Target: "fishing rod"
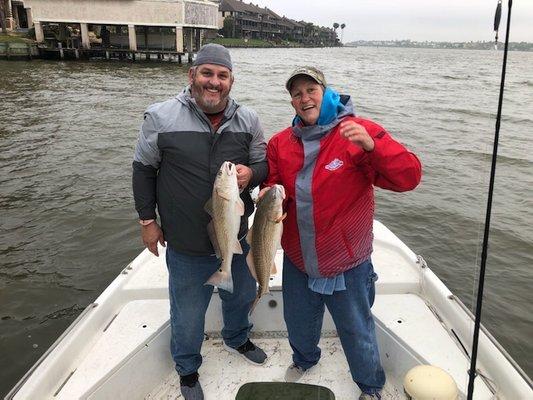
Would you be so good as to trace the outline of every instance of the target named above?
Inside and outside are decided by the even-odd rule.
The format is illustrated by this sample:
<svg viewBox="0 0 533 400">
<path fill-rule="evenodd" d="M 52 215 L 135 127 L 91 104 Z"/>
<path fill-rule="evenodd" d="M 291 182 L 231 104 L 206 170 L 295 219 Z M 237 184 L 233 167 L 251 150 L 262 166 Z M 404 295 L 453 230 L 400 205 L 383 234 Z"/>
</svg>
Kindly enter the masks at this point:
<svg viewBox="0 0 533 400">
<path fill-rule="evenodd" d="M 483 295 L 489 237 L 494 186 L 497 159 L 499 136 L 506 71 L 512 4 L 512 0 L 508 0 L 508 10 L 506 32 L 499 98 L 494 140 L 493 147 L 488 196 L 484 231 L 477 297 L 472 349 L 471 363 L 469 373 L 469 378 L 467 400 L 473 400 L 474 383 L 476 375 L 476 366 L 481 319 L 481 314 L 483 299 Z M 496 46 L 497 46 L 499 24 L 501 16 L 502 0 L 498 0 L 495 16 L 494 26 Z"/>
</svg>

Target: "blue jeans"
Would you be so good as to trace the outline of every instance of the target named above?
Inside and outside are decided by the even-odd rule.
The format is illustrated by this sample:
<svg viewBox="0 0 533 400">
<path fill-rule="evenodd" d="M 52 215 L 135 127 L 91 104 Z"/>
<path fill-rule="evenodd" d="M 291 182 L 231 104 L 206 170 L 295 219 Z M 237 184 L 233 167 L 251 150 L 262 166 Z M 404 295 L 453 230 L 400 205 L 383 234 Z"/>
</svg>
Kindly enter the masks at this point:
<svg viewBox="0 0 533 400">
<path fill-rule="evenodd" d="M 364 393 L 374 393 L 382 389 L 385 382 L 385 375 L 381 365 L 375 332 L 374 321 L 370 310 L 375 298 L 375 282 L 377 278 L 370 260 L 345 272 L 346 290 L 333 292 L 333 295 L 324 295 L 311 291 L 308 287 L 308 276 L 297 269 L 297 267 L 285 256 L 283 267 L 283 284 L 284 318 L 288 329 L 289 341 L 293 351 L 293 362 L 306 370 L 319 362 L 321 351 L 318 346 L 323 320 L 325 305 L 332 316 L 354 381 Z"/>
<path fill-rule="evenodd" d="M 169 273 L 169 289 L 171 332 L 171 352 L 177 371 L 180 376 L 192 374 L 197 371 L 203 361 L 200 352 L 204 336 L 205 316 L 214 288 L 210 285 L 204 285 L 210 276 L 219 268 L 220 262 L 215 256 L 191 256 L 176 252 L 171 248 L 167 246 L 166 257 L 167 266 Z M 222 301 L 222 308 L 224 327 L 221 332 L 225 343 L 230 347 L 235 348 L 245 343 L 252 325 L 249 321 L 248 314 L 256 295 L 256 282 L 250 273 L 245 260 L 250 246 L 242 239 L 243 254 L 234 254 L 232 264 L 232 271 L 234 286 L 234 294 L 219 289 L 219 295 Z"/>
</svg>

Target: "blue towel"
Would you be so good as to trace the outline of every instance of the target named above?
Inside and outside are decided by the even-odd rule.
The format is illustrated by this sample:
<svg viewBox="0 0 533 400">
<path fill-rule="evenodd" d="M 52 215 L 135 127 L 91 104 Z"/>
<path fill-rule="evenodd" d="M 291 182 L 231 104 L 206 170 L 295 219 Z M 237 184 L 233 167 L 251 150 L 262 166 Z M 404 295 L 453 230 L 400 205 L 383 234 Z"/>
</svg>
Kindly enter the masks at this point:
<svg viewBox="0 0 533 400">
<path fill-rule="evenodd" d="M 308 277 L 308 288 L 316 293 L 330 295 L 335 291 L 339 291 L 346 290 L 345 280 L 343 273 L 330 278 L 316 278 Z"/>
<path fill-rule="evenodd" d="M 318 120 L 316 124 L 320 126 L 327 125 L 334 121 L 339 113 L 345 109 L 345 107 L 342 103 L 340 99 L 340 95 L 336 91 L 329 87 L 326 87 L 323 95 L 321 107 L 319 116 Z M 293 120 L 292 126 L 300 124 L 301 120 L 299 116 L 296 116 Z"/>
</svg>

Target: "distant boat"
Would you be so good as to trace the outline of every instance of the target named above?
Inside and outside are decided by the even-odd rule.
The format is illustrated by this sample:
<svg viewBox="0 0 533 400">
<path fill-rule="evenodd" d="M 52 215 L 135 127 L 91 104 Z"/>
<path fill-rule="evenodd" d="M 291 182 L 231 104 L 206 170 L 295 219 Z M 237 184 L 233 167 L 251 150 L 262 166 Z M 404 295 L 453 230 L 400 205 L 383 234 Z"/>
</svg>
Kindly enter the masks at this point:
<svg viewBox="0 0 533 400">
<path fill-rule="evenodd" d="M 6 397 L 6 399 L 155 399 L 180 398 L 179 382 L 169 351 L 170 332 L 167 275 L 163 247 L 158 259 L 145 249 L 73 323 Z M 382 361 L 387 377 L 383 399 L 405 399 L 402 382 L 408 370 L 419 364 L 432 364 L 448 372 L 455 381 L 463 399 L 466 393 L 473 322 L 470 312 L 443 284 L 420 257 L 413 252 L 381 223 L 375 221 L 373 262 L 378 275 L 376 300 L 373 308 Z M 206 316 L 206 338 L 202 351 L 204 362 L 199 372 L 206 399 L 233 400 L 240 386 L 248 382 L 282 381 L 292 353 L 288 343 L 282 311 L 281 272 L 281 267 L 271 282 L 271 293 L 260 301 L 253 315 L 253 339 L 270 355 L 265 366 L 251 366 L 241 358 L 224 350 L 219 335 L 222 326 L 220 298 L 214 294 Z M 533 399 L 533 386 L 531 381 L 488 332 L 484 329 L 480 336 L 477 371 L 474 399 Z M 325 386 L 333 392 L 338 400 L 358 399 L 358 391 L 351 377 L 331 316 L 327 312 L 323 324 L 322 357 L 319 364 L 305 376 L 303 382 Z M 276 261 L 279 268 L 282 264 L 282 251 L 278 250 Z"/>
</svg>

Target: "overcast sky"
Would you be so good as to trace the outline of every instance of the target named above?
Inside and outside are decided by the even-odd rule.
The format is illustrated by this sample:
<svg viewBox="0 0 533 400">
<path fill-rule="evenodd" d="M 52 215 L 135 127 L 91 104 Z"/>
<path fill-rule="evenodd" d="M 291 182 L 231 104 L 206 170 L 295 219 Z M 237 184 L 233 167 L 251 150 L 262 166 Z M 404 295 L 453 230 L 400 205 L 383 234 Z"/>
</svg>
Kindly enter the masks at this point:
<svg viewBox="0 0 533 400">
<path fill-rule="evenodd" d="M 497 0 L 243 0 L 246 2 L 268 7 L 279 15 L 298 20 L 303 20 L 324 26 L 332 26 L 333 22 L 345 23 L 344 42 L 359 40 L 388 40 L 403 39 L 437 41 L 481 41 L 494 39 L 493 30 L 494 13 L 497 5 Z M 533 42 L 533 0 L 517 0 L 513 1 L 510 40 Z M 503 12 L 500 30 L 500 41 L 504 39 L 508 0 L 502 0 Z"/>
</svg>

